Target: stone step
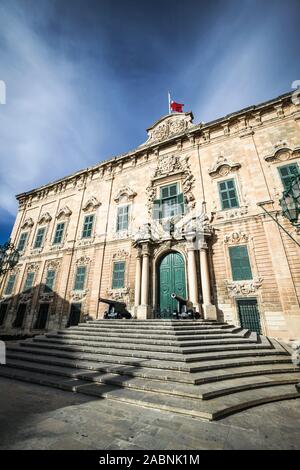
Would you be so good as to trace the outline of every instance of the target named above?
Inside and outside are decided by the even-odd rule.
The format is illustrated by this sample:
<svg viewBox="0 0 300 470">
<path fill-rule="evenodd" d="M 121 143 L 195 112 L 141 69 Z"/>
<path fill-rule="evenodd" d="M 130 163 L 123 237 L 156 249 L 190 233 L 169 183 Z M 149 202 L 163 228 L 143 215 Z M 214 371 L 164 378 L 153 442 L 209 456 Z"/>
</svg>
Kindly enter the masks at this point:
<svg viewBox="0 0 300 470">
<path fill-rule="evenodd" d="M 228 351 L 240 351 L 254 349 L 252 350 L 264 349 L 273 347 L 268 341 L 261 343 L 256 343 L 216 345 L 203 344 L 199 341 L 197 346 L 187 347 L 181 343 L 175 343 L 176 347 L 168 344 L 153 344 L 130 342 L 122 341 L 124 342 L 115 343 L 108 341 L 100 341 L 96 338 L 91 339 L 81 338 L 70 339 L 67 337 L 62 337 L 58 335 L 46 335 L 46 337 L 36 337 L 32 340 L 35 342 L 40 342 L 52 344 L 62 344 L 79 345 L 105 348 L 143 350 L 160 352 L 174 352 L 184 354 L 189 354 L 207 352 L 217 352 L 225 350 Z"/>
<path fill-rule="evenodd" d="M 173 357 L 172 361 L 143 358 L 138 358 L 132 357 L 104 355 L 88 352 L 65 351 L 56 349 L 45 348 L 24 346 L 10 346 L 9 350 L 16 351 L 22 350 L 25 352 L 30 352 L 37 355 L 40 354 L 67 358 L 80 359 L 84 358 L 93 362 L 106 362 L 116 364 L 125 364 L 137 367 L 142 367 L 175 370 L 189 371 L 189 366 L 183 361 L 176 361 Z"/>
<path fill-rule="evenodd" d="M 141 377 L 149 379 L 162 380 L 170 380 L 174 382 L 193 383 L 201 384 L 225 381 L 229 379 L 282 373 L 290 373 L 299 372 L 299 368 L 296 368 L 292 363 L 280 364 L 273 364 L 249 365 L 245 367 L 239 366 L 223 369 L 215 369 L 192 374 L 188 372 L 154 368 L 138 367 L 127 365 L 108 363 L 95 362 L 85 358 L 83 359 L 51 356 L 29 352 L 19 347 L 19 350 L 13 351 L 8 349 L 7 356 L 8 360 L 15 360 L 60 367 L 69 368 L 82 369 L 122 375 L 129 375 L 135 377 Z"/>
<path fill-rule="evenodd" d="M 123 375 L 108 373 L 99 373 L 99 371 L 79 370 L 74 368 L 40 364 L 25 361 L 15 360 L 11 360 L 7 363 L 9 367 L 27 370 L 31 372 L 37 372 L 75 378 L 93 382 L 111 384 L 120 387 L 142 390 L 173 395 L 203 399 L 209 399 L 241 391 L 271 386 L 272 387 L 285 384 L 295 384 L 299 382 L 300 378 L 300 372 L 265 375 L 243 378 L 238 378 L 207 385 L 194 385 L 162 380 L 153 380 L 121 374 Z"/>
<path fill-rule="evenodd" d="M 41 354 L 62 357 L 67 357 L 77 359 L 85 358 L 92 361 L 100 361 L 119 364 L 126 364 L 133 365 L 137 367 L 157 368 L 162 369 L 180 370 L 193 372 L 197 372 L 235 366 L 241 366 L 255 364 L 290 363 L 291 361 L 290 356 L 274 354 L 270 351 L 267 356 L 261 357 L 257 354 L 246 357 L 240 357 L 224 359 L 217 359 L 213 354 L 211 360 L 188 363 L 183 361 L 175 360 L 174 356 L 171 360 L 150 358 L 119 355 L 100 354 L 96 352 L 92 351 L 64 350 L 42 347 L 24 342 L 27 346 L 10 346 L 11 351 L 22 347 L 24 351 L 32 352 L 34 354 Z"/>
<path fill-rule="evenodd" d="M 195 398 L 178 396 L 162 393 L 156 393 L 121 387 L 108 384 L 96 383 L 92 384 L 85 380 L 73 378 L 60 377 L 56 375 L 33 372 L 10 367 L 5 367 L 0 370 L 1 375 L 12 378 L 42 385 L 50 386 L 65 390 L 74 391 L 88 395 L 93 396 L 103 397 L 121 402 L 173 412 L 209 420 L 213 420 L 251 407 L 266 403 L 288 399 L 300 398 L 300 394 L 296 389 L 294 385 L 279 385 L 275 387 L 268 386 L 261 388 L 241 391 L 209 400 L 202 400 Z"/>
<path fill-rule="evenodd" d="M 225 335 L 235 333 L 241 331 L 241 327 L 235 327 L 231 326 L 227 328 L 188 328 L 177 330 L 173 328 L 166 329 L 152 328 L 129 328 L 131 327 L 124 328 L 118 327 L 114 328 L 110 327 L 102 327 L 89 326 L 88 324 L 85 324 L 74 327 L 69 327 L 67 331 L 74 331 L 87 332 L 87 331 L 96 333 L 100 331 L 104 334 L 109 333 L 118 333 L 118 335 L 125 335 L 129 333 L 147 334 L 151 334 L 167 336 L 183 336 L 200 334 L 204 334 L 208 335 L 213 334 L 221 334 Z"/>
<path fill-rule="evenodd" d="M 100 347 L 97 343 L 85 345 L 79 344 L 79 345 L 54 342 L 48 339 L 36 337 L 32 340 L 21 341 L 20 345 L 27 348 L 28 347 L 49 348 L 51 345 L 51 350 L 66 351 L 88 352 L 102 356 L 108 354 L 112 356 L 132 357 L 136 358 L 175 361 L 193 362 L 214 360 L 216 359 L 241 357 L 252 356 L 254 351 L 239 350 L 231 351 L 220 351 L 213 353 L 199 352 L 195 354 L 191 353 L 187 355 L 183 355 L 181 351 L 172 353 L 149 350 L 142 350 L 139 348 L 135 350 L 131 349 L 106 348 Z M 285 354 L 288 355 L 287 351 L 278 350 L 262 349 L 255 352 L 255 356 L 260 356 Z"/>
<path fill-rule="evenodd" d="M 59 366 L 65 368 L 83 369 L 91 371 L 98 371 L 108 373 L 123 375 L 129 375 L 135 377 L 141 377 L 149 379 L 162 380 L 168 380 L 181 383 L 194 383 L 193 376 L 188 372 L 173 370 L 153 368 L 136 367 L 134 366 L 101 362 L 94 362 L 89 360 L 73 359 L 48 356 L 45 356 L 41 354 L 37 355 L 32 353 L 24 353 L 22 349 L 20 352 L 14 351 L 9 351 L 7 354 L 8 361 L 12 361 L 16 360 L 26 362 L 55 366 Z"/>
<path fill-rule="evenodd" d="M 174 340 L 174 341 L 165 339 L 161 340 L 155 339 L 142 339 L 127 337 L 121 338 L 116 335 L 116 339 L 118 340 L 118 344 L 123 344 L 150 345 L 184 347 L 184 348 L 200 346 L 217 346 L 223 347 L 223 345 L 235 345 L 236 347 L 245 345 L 245 346 L 257 343 L 257 333 L 252 334 L 247 338 L 239 337 L 231 339 L 211 340 L 202 340 L 184 341 Z M 83 338 L 87 341 L 95 341 L 99 343 L 108 343 L 112 341 L 116 344 L 113 337 L 105 335 L 89 334 L 68 334 L 48 333 L 44 336 L 48 338 L 58 339 L 60 338 L 66 340 L 80 340 Z"/>
<path fill-rule="evenodd" d="M 92 331 L 84 332 L 81 330 L 70 330 L 69 328 L 70 333 L 66 330 L 62 332 L 58 331 L 58 334 L 62 334 L 66 335 L 71 334 L 86 335 L 90 333 L 100 337 L 112 337 L 117 338 L 121 340 L 124 338 L 151 339 L 164 339 L 172 341 L 184 341 L 195 340 L 195 335 L 197 340 L 206 339 L 227 339 L 246 338 L 252 333 L 247 329 L 242 330 L 239 328 L 237 331 L 229 333 L 211 333 L 207 334 L 203 333 L 199 334 L 181 335 L 167 335 L 147 334 L 137 334 L 127 333 L 123 335 L 119 335 L 118 333 L 102 332 Z"/>
<path fill-rule="evenodd" d="M 95 321 L 89 321 L 81 323 L 77 326 L 83 326 L 83 327 L 91 325 L 101 328 L 135 328 L 141 329 L 144 328 L 167 329 L 171 329 L 200 328 L 216 328 L 214 327 L 226 328 L 233 327 L 234 325 L 222 322 L 218 322 L 198 321 L 200 320 L 192 321 L 182 321 L 178 320 L 170 321 L 160 321 L 162 320 L 155 321 L 153 320 L 150 322 L 139 320 L 119 321 L 113 320 L 99 320 Z"/>
</svg>

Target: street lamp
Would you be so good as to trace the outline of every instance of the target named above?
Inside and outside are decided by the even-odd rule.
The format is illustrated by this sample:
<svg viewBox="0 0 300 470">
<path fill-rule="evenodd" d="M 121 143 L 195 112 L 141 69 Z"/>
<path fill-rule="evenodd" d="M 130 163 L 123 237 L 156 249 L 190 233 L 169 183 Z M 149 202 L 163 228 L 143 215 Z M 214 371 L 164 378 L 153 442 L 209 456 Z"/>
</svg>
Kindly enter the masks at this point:
<svg viewBox="0 0 300 470">
<path fill-rule="evenodd" d="M 10 239 L 9 241 L 2 245 L 0 245 L 0 275 L 4 274 L 15 267 L 19 260 L 20 255 L 18 251 L 11 242 Z"/>
<path fill-rule="evenodd" d="M 292 224 L 296 226 L 300 226 L 300 223 L 298 222 L 300 211 L 300 174 L 293 178 L 289 187 L 285 192 L 284 190 L 282 197 L 279 202 L 282 209 L 282 213 Z"/>
</svg>

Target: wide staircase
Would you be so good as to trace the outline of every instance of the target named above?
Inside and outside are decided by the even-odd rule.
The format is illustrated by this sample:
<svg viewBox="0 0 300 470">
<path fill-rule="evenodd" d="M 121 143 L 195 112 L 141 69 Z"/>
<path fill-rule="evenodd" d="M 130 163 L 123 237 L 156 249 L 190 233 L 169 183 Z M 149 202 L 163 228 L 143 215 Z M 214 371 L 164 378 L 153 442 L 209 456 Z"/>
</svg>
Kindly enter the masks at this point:
<svg viewBox="0 0 300 470">
<path fill-rule="evenodd" d="M 100 320 L 89 322 L 8 345 L 6 366 L 0 366 L 0 375 L 11 378 L 44 385 L 132 404 L 180 413 L 204 419 L 212 420 L 261 404 L 288 399 L 300 398 L 295 386 L 300 380 L 300 368 L 293 365 L 289 351 L 277 341 L 235 326 L 219 322 L 200 320 L 195 321 L 163 320 Z"/>
</svg>

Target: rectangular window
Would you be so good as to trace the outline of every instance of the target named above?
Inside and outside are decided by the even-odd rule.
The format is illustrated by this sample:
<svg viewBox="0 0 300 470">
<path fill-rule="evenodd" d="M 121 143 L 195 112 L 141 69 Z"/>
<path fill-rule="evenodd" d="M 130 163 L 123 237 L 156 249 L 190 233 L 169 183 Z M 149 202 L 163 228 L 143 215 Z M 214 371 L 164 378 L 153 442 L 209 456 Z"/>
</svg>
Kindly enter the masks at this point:
<svg viewBox="0 0 300 470">
<path fill-rule="evenodd" d="M 118 207 L 117 220 L 117 231 L 127 230 L 128 228 L 128 221 L 129 211 L 129 207 L 127 204 L 126 206 L 122 206 Z"/>
<path fill-rule="evenodd" d="M 33 284 L 34 276 L 34 272 L 28 272 L 27 275 L 24 286 L 23 292 L 29 291 L 32 288 Z"/>
<path fill-rule="evenodd" d="M 37 232 L 36 239 L 35 238 L 34 249 L 42 247 L 44 237 L 45 233 L 45 228 L 39 228 Z"/>
<path fill-rule="evenodd" d="M 291 164 L 283 166 L 278 168 L 280 174 L 281 180 L 285 190 L 289 189 L 292 179 L 299 174 L 299 168 L 297 164 L 295 163 L 296 164 Z"/>
<path fill-rule="evenodd" d="M 92 233 L 93 224 L 94 220 L 94 215 L 87 215 L 86 217 L 85 215 L 84 221 L 82 234 L 82 238 L 87 238 L 91 237 Z"/>
<path fill-rule="evenodd" d="M 247 246 L 243 245 L 237 246 L 229 247 L 230 262 L 231 262 L 232 278 L 235 281 L 244 280 L 248 280 L 252 279 L 252 273 L 249 258 Z"/>
<path fill-rule="evenodd" d="M 38 315 L 36 321 L 34 325 L 34 329 L 41 330 L 46 328 L 48 316 L 49 307 L 49 303 L 42 303 L 44 304 L 40 304 Z"/>
<path fill-rule="evenodd" d="M 86 266 L 78 266 L 77 269 L 76 273 L 74 286 L 74 290 L 82 290 L 84 289 L 86 273 Z"/>
<path fill-rule="evenodd" d="M 28 235 L 28 232 L 25 232 L 21 233 L 19 241 L 17 248 L 18 251 L 22 252 L 24 250 L 26 243 Z"/>
<path fill-rule="evenodd" d="M 12 294 L 16 278 L 16 276 L 15 274 L 11 274 L 8 279 L 8 280 L 4 294 L 7 295 L 8 295 Z"/>
<path fill-rule="evenodd" d="M 8 303 L 3 303 L 3 301 L 0 305 L 0 326 L 2 326 L 3 325 L 5 320 L 6 314 L 8 307 Z"/>
<path fill-rule="evenodd" d="M 222 208 L 223 210 L 233 208 L 239 207 L 238 198 L 236 189 L 234 179 L 229 179 L 218 183 L 221 202 Z"/>
<path fill-rule="evenodd" d="M 156 219 L 169 218 L 177 215 L 184 214 L 184 200 L 183 193 L 178 193 L 178 183 L 172 183 L 174 184 L 167 185 L 160 188 L 160 199 L 154 201 L 153 212 L 153 218 Z"/>
<path fill-rule="evenodd" d="M 17 314 L 12 326 L 15 328 L 21 328 L 23 324 L 25 316 L 27 305 L 26 303 L 20 303 L 18 307 Z"/>
<path fill-rule="evenodd" d="M 124 288 L 125 282 L 125 261 L 121 261 L 119 262 L 115 262 L 113 268 L 113 276 L 112 287 L 113 289 Z"/>
<path fill-rule="evenodd" d="M 55 236 L 54 234 L 53 244 L 60 244 L 62 241 L 64 229 L 65 224 L 63 221 L 62 223 L 58 223 L 56 227 Z"/>
<path fill-rule="evenodd" d="M 55 271 L 53 270 L 48 270 L 46 276 L 46 278 L 44 290 L 46 292 L 52 292 L 54 283 L 55 275 Z"/>
</svg>

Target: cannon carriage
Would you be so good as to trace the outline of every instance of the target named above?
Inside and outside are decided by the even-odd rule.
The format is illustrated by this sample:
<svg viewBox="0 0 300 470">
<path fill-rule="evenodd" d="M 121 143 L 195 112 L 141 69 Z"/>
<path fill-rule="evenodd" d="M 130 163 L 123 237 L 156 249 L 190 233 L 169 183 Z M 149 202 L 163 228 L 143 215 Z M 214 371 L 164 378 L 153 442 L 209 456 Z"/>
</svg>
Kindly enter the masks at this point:
<svg viewBox="0 0 300 470">
<path fill-rule="evenodd" d="M 177 319 L 197 319 L 201 316 L 199 314 L 195 309 L 191 301 L 180 296 L 174 293 L 172 293 L 170 298 L 177 300 L 177 310 L 173 312 L 173 316 Z"/>
<path fill-rule="evenodd" d="M 105 311 L 104 315 L 104 319 L 121 319 L 123 318 L 128 319 L 132 318 L 132 316 L 130 312 L 126 309 L 126 305 L 124 302 L 120 302 L 107 299 L 101 298 L 100 296 L 99 301 L 108 305 L 108 310 Z"/>
</svg>

